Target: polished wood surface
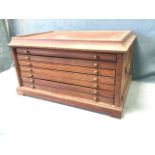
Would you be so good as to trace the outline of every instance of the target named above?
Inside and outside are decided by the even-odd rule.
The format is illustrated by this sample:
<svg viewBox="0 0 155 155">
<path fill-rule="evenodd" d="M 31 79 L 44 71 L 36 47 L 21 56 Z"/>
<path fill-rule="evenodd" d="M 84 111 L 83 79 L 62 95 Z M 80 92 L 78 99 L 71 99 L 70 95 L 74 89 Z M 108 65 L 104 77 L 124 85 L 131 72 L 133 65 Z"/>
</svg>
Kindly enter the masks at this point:
<svg viewBox="0 0 155 155">
<path fill-rule="evenodd" d="M 120 118 L 121 116 L 131 77 L 132 46 L 135 36 L 129 31 L 123 31 L 79 32 L 53 32 L 33 35 L 21 36 L 13 38 L 10 44 L 13 50 L 13 57 L 15 61 L 17 74 L 19 82 L 19 86 L 17 90 L 19 94 L 24 95 L 32 96 L 52 101 L 58 102 L 77 107 L 107 114 L 114 117 Z M 48 44 L 50 40 L 52 44 Z"/>
<path fill-rule="evenodd" d="M 107 61 L 116 62 L 116 54 L 112 54 L 106 53 L 101 54 L 101 53 L 99 54 L 95 52 L 93 53 L 94 52 L 89 53 L 91 52 L 84 52 L 83 54 L 83 52 L 67 50 L 61 50 L 51 49 L 49 50 L 45 49 L 47 50 L 27 48 L 27 50 L 26 50 L 22 48 L 18 48 L 17 51 L 18 54 L 28 54 L 42 56 L 47 56 L 63 58 L 71 58 L 80 59 L 84 60 L 82 59 L 91 60 L 97 60 L 97 59 L 101 61 Z"/>
<path fill-rule="evenodd" d="M 60 94 L 47 91 L 38 89 L 34 89 L 26 87 L 19 87 L 18 86 L 17 91 L 20 95 L 25 95 L 39 98 L 55 102 L 59 103 L 63 103 L 63 104 L 80 108 L 96 112 L 101 113 L 107 114 L 113 117 L 120 118 L 121 118 L 122 111 L 122 107 L 115 107 L 110 104 L 107 104 L 103 102 L 99 102 L 97 103 L 94 101 L 92 101 L 76 97 L 70 97 L 67 95 Z"/>
<path fill-rule="evenodd" d="M 86 52 L 93 52 L 95 51 L 103 53 L 106 51 L 110 53 L 123 53 L 127 52 L 130 47 L 135 39 L 136 38 L 134 34 L 130 31 L 51 31 L 53 32 L 35 34 L 29 35 L 12 37 L 12 39 L 9 45 L 9 46 L 14 47 L 28 47 L 52 49 L 65 49 L 76 50 Z"/>
</svg>

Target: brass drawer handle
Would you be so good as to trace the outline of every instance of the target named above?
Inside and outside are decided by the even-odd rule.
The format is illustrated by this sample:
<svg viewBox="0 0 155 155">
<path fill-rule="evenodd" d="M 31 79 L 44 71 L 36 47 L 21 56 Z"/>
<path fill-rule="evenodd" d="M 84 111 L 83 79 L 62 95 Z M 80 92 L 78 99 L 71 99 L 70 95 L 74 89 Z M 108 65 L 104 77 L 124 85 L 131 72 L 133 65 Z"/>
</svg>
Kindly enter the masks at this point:
<svg viewBox="0 0 155 155">
<path fill-rule="evenodd" d="M 97 84 L 94 84 L 94 88 L 97 88 Z"/>
<path fill-rule="evenodd" d="M 96 63 L 94 63 L 93 66 L 96 67 L 99 65 Z"/>
<path fill-rule="evenodd" d="M 24 50 L 23 53 L 25 54 L 29 54 L 29 51 L 28 50 Z"/>
<path fill-rule="evenodd" d="M 93 94 L 97 94 L 97 90 L 95 90 L 94 89 Z"/>
<path fill-rule="evenodd" d="M 25 65 L 27 66 L 31 66 L 31 63 L 29 62 Z"/>
<path fill-rule="evenodd" d="M 29 86 L 32 88 L 34 88 L 34 85 L 32 84 Z"/>
<path fill-rule="evenodd" d="M 95 95 L 93 98 L 94 102 L 98 101 L 97 100 L 97 97 Z"/>
<path fill-rule="evenodd" d="M 28 68 L 27 70 L 28 72 L 33 70 L 30 69 L 32 68 Z"/>
<path fill-rule="evenodd" d="M 95 69 L 94 74 L 97 74 L 97 70 L 96 71 Z"/>
<path fill-rule="evenodd" d="M 97 81 L 97 77 L 94 77 L 93 80 L 96 81 Z"/>
<path fill-rule="evenodd" d="M 93 58 L 95 60 L 97 60 L 98 56 L 96 55 L 94 55 Z"/>
<path fill-rule="evenodd" d="M 28 78 L 32 78 L 33 77 L 31 73 L 28 77 Z"/>
<path fill-rule="evenodd" d="M 25 56 L 24 59 L 28 60 L 29 58 L 29 56 Z"/>
<path fill-rule="evenodd" d="M 31 84 L 33 82 L 35 81 L 32 79 L 30 79 Z"/>
</svg>

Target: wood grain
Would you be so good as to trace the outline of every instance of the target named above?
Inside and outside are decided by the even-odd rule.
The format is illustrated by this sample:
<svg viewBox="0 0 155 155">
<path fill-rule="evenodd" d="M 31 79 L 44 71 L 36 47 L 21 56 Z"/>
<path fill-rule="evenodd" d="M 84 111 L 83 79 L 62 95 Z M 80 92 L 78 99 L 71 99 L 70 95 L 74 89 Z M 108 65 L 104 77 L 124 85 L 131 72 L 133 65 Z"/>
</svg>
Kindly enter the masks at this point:
<svg viewBox="0 0 155 155">
<path fill-rule="evenodd" d="M 111 116 L 117 118 L 121 118 L 122 111 L 122 107 L 115 107 L 110 105 L 103 102 L 97 102 L 97 103 L 92 101 L 79 98 L 67 96 L 62 94 L 60 95 L 56 93 L 54 93 L 47 91 L 38 89 L 34 89 L 25 87 L 19 87 L 17 90 L 18 93 L 21 94 L 25 95 L 39 98 L 47 100 L 54 102 L 66 104 L 67 105 L 76 107 L 92 111 L 100 113 L 103 113 Z"/>
<path fill-rule="evenodd" d="M 12 48 L 12 54 L 11 52 L 12 56 L 12 57 L 14 61 L 16 72 L 19 84 L 19 86 L 22 86 L 22 81 L 20 71 L 20 66 L 18 62 L 17 54 L 16 53 L 16 49 L 14 48 Z"/>
<path fill-rule="evenodd" d="M 94 67 L 99 66 L 97 67 L 102 68 L 115 69 L 116 65 L 115 63 L 111 62 L 94 61 L 85 60 L 75 59 L 59 58 L 55 58 L 39 56 L 31 56 L 30 59 L 31 57 L 31 61 L 36 61 L 48 63 L 60 64 L 64 65 L 79 66 L 90 67 Z M 28 60 L 28 56 L 26 55 L 22 55 L 18 54 L 18 56 L 17 56 L 19 60 Z"/>
<path fill-rule="evenodd" d="M 31 65 L 33 68 L 42 69 L 49 69 L 49 71 L 52 70 L 64 71 L 78 73 L 92 74 L 96 75 L 97 74 L 103 76 L 115 77 L 115 70 L 109 69 L 99 69 L 87 67 L 74 66 L 66 65 L 55 64 L 49 63 L 43 63 L 39 62 L 31 61 Z M 29 70 L 29 65 L 26 64 L 29 64 L 29 61 L 28 61 L 24 63 L 23 64 L 20 60 L 21 67 L 20 65 L 20 69 L 23 71 L 25 71 Z"/>
<path fill-rule="evenodd" d="M 113 85 L 114 83 L 115 78 L 108 77 L 98 76 L 98 82 L 101 83 L 109 84 Z"/>
<path fill-rule="evenodd" d="M 35 79 L 24 77 L 22 77 L 22 81 L 25 83 L 29 84 L 29 87 L 32 83 L 33 81 L 34 85 L 41 85 L 50 87 L 55 88 L 60 88 L 62 90 L 66 90 L 66 89 L 71 91 L 75 91 L 85 93 L 93 94 L 97 94 L 101 96 L 110 97 L 114 97 L 114 93 L 112 89 L 112 91 L 107 89 L 109 88 L 107 87 L 106 89 L 106 85 L 104 89 L 100 89 L 98 90 L 95 88 L 83 87 L 75 85 L 68 84 L 55 82 L 53 81 L 48 81 L 39 79 Z"/>
<path fill-rule="evenodd" d="M 97 88 L 96 82 L 94 81 L 95 82 L 84 81 L 71 79 L 67 78 L 59 77 L 50 76 L 42 74 L 39 74 L 33 73 L 34 78 L 39 79 L 43 79 L 53 81 L 64 83 L 66 83 L 76 85 L 87 87 L 93 88 Z M 31 74 L 27 72 L 22 72 L 21 75 L 23 77 L 31 77 Z"/>
<path fill-rule="evenodd" d="M 107 61 L 116 62 L 116 56 L 115 54 L 103 53 L 105 54 L 96 53 L 92 53 L 85 51 L 87 52 L 83 52 L 75 51 L 77 52 L 70 50 L 65 50 L 53 49 L 49 50 L 41 49 L 28 49 L 30 48 L 25 49 L 21 48 L 17 48 L 17 53 L 20 54 L 25 54 L 30 53 L 31 55 L 42 56 L 48 56 L 53 57 L 66 58 L 81 59 L 90 60 L 94 60 Z"/>
<path fill-rule="evenodd" d="M 114 102 L 115 106 L 121 106 L 121 101 L 120 103 L 121 97 L 120 93 L 121 95 L 121 84 L 122 74 L 123 60 L 123 54 L 117 54 L 117 60 L 116 67 L 116 71 L 115 86 L 115 97 Z"/>
<path fill-rule="evenodd" d="M 131 31 L 112 31 L 114 32 L 108 31 L 75 31 L 55 31 L 44 34 L 45 33 L 37 35 L 36 34 L 27 36 L 19 36 L 13 37 L 9 45 L 9 46 L 14 47 L 22 47 L 46 49 L 59 49 L 72 50 L 86 52 L 97 52 L 102 53 L 107 52 L 116 54 L 117 53 L 126 53 L 126 52 L 134 41 L 136 37 Z"/>
<path fill-rule="evenodd" d="M 121 116 L 131 77 L 131 69 L 132 45 L 136 36 L 129 31 L 97 31 L 83 32 L 77 31 L 58 32 L 54 32 L 23 36 L 17 37 L 13 37 L 9 46 L 13 47 L 13 57 L 15 62 L 16 70 L 20 87 L 18 87 L 17 92 L 22 95 L 27 95 L 65 104 L 85 109 L 108 114 L 115 117 L 120 118 Z"/>
<path fill-rule="evenodd" d="M 99 102 L 105 102 L 103 103 L 113 104 L 113 98 L 105 97 L 99 96 L 98 99 Z"/>
<path fill-rule="evenodd" d="M 73 97 L 83 98 L 88 100 L 92 100 L 93 101 L 95 95 L 86 93 L 82 93 L 77 91 L 73 91 L 60 89 L 53 87 L 41 85 L 36 84 L 35 87 L 35 89 L 43 90 L 55 93 L 62 95 L 65 95 Z M 24 86 L 28 87 L 32 88 L 31 87 L 30 83 L 24 83 L 26 82 L 22 83 L 24 84 Z"/>
<path fill-rule="evenodd" d="M 78 97 L 91 100 L 94 101 L 95 98 L 96 100 L 96 93 L 93 92 L 96 90 L 91 90 L 73 86 L 69 85 L 66 85 L 58 83 L 44 81 L 38 80 L 34 80 L 34 86 L 35 84 L 34 88 L 37 89 L 49 91 L 55 93 L 63 94 L 66 95 L 71 96 Z M 99 90 L 99 94 L 98 95 L 99 101 L 105 102 L 109 104 L 113 104 L 113 99 L 112 92 L 105 91 Z M 23 85 L 27 87 L 30 87 L 31 89 L 31 83 L 23 82 Z"/>
</svg>

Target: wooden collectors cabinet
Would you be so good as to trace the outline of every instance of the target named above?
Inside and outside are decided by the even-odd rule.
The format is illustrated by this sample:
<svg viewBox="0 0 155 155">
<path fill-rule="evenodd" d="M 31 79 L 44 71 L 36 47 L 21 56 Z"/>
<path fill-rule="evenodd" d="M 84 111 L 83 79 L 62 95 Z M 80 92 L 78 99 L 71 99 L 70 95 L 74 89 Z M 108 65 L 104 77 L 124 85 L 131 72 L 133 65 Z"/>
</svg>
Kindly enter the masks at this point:
<svg viewBox="0 0 155 155">
<path fill-rule="evenodd" d="M 14 60 L 16 67 L 19 82 L 19 86 L 17 89 L 18 93 L 24 95 L 32 96 L 77 107 L 103 113 L 120 118 L 122 113 L 124 103 L 126 96 L 129 83 L 131 79 L 131 70 L 132 46 L 136 36 L 129 31 L 54 31 L 52 32 L 13 37 L 9 45 L 12 49 Z"/>
</svg>

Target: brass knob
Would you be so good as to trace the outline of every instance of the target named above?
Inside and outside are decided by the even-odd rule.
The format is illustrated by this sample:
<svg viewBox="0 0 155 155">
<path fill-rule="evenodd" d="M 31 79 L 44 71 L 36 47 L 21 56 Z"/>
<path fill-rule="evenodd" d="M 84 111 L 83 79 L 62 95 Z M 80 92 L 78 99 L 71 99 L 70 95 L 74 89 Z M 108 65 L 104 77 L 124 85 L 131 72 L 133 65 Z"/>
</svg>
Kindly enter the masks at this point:
<svg viewBox="0 0 155 155">
<path fill-rule="evenodd" d="M 97 70 L 95 70 L 94 73 L 95 75 L 97 72 Z"/>
<path fill-rule="evenodd" d="M 93 58 L 95 60 L 97 60 L 97 55 L 94 55 Z"/>
<path fill-rule="evenodd" d="M 32 88 L 34 88 L 34 85 L 32 84 L 29 86 Z"/>
<path fill-rule="evenodd" d="M 95 91 L 92 93 L 97 94 L 97 90 L 93 90 Z"/>
<path fill-rule="evenodd" d="M 32 78 L 32 74 L 28 74 L 30 75 L 27 77 Z"/>
<path fill-rule="evenodd" d="M 28 51 L 26 50 L 23 51 L 24 54 L 28 54 Z"/>
<path fill-rule="evenodd" d="M 95 63 L 93 65 L 94 67 L 98 67 L 96 66 L 99 64 Z"/>
<path fill-rule="evenodd" d="M 25 56 L 24 59 L 28 60 L 29 58 L 29 56 Z"/>
<path fill-rule="evenodd" d="M 96 103 L 97 100 L 97 97 L 95 96 L 94 95 L 93 99 Z"/>
<path fill-rule="evenodd" d="M 26 65 L 29 66 L 31 65 L 29 61 Z"/>
<path fill-rule="evenodd" d="M 30 79 L 31 84 L 33 82 L 35 81 L 32 79 Z"/>
<path fill-rule="evenodd" d="M 97 77 L 93 77 L 95 78 L 92 80 L 97 81 Z"/>
<path fill-rule="evenodd" d="M 97 84 L 94 84 L 94 87 L 97 88 Z"/>
<path fill-rule="evenodd" d="M 31 68 L 28 68 L 27 71 L 31 71 Z"/>
</svg>

